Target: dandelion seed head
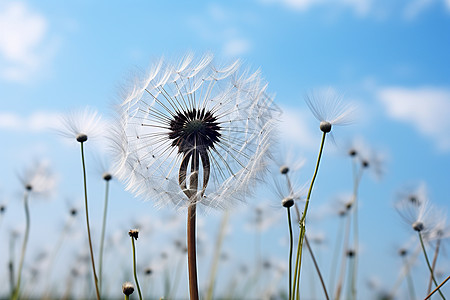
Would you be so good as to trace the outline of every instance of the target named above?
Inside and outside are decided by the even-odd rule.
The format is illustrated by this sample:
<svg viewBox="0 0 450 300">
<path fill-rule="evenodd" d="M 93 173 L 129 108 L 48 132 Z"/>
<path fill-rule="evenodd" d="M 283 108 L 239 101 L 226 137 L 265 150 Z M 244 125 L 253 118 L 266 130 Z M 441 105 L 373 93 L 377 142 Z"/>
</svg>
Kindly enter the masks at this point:
<svg viewBox="0 0 450 300">
<path fill-rule="evenodd" d="M 399 255 L 403 257 L 407 255 L 408 254 L 408 250 L 404 248 L 400 248 L 398 252 Z"/>
<path fill-rule="evenodd" d="M 135 238 L 133 239 L 137 240 L 139 235 L 139 230 L 137 229 L 133 229 L 129 230 L 129 233 L 128 233 L 130 237 Z"/>
<path fill-rule="evenodd" d="M 70 139 L 75 139 L 77 142 L 82 143 L 86 142 L 90 138 L 97 138 L 102 135 L 105 131 L 105 127 L 106 127 L 97 111 L 91 108 L 87 107 L 81 110 L 75 110 L 61 116 L 59 127 L 55 129 L 63 136 Z"/>
<path fill-rule="evenodd" d="M 280 173 L 283 174 L 283 175 L 288 173 L 289 171 L 289 167 L 285 165 L 284 165 L 280 167 Z"/>
<path fill-rule="evenodd" d="M 25 190 L 32 193 L 36 195 L 45 196 L 50 196 L 55 189 L 58 181 L 58 178 L 51 168 L 49 161 L 45 160 L 37 160 L 33 162 L 25 169 L 19 174 L 19 178 L 22 183 Z"/>
<path fill-rule="evenodd" d="M 106 173 L 103 173 L 102 178 L 106 181 L 110 181 L 112 178 L 112 174 L 108 172 L 104 172 Z"/>
<path fill-rule="evenodd" d="M 319 129 L 325 133 L 330 132 L 333 125 L 346 125 L 352 123 L 355 113 L 355 109 L 354 105 L 344 102 L 341 94 L 336 93 L 333 89 L 330 88 L 326 90 L 319 90 L 309 94 L 306 96 L 305 101 L 316 119 L 320 121 Z"/>
<path fill-rule="evenodd" d="M 241 71 L 239 62 L 235 62 L 228 66 L 218 67 L 213 60 L 213 56 L 208 54 L 196 59 L 194 55 L 188 54 L 177 63 L 173 64 L 162 59 L 155 64 L 143 80 L 136 80 L 130 92 L 123 97 L 123 101 L 119 107 L 119 121 L 114 129 L 113 148 L 116 164 L 115 169 L 119 178 L 126 182 L 126 188 L 137 196 L 155 200 L 158 207 L 173 203 L 177 208 L 199 203 L 206 207 L 225 208 L 236 202 L 243 200 L 257 181 L 262 178 L 268 164 L 277 118 L 272 99 L 266 92 L 266 85 L 263 81 L 259 72 Z"/>
<path fill-rule="evenodd" d="M 294 204 L 294 199 L 291 197 L 285 197 L 287 198 L 283 198 L 282 202 L 282 206 L 286 208 L 289 208 L 293 206 Z"/>
<path fill-rule="evenodd" d="M 122 291 L 124 295 L 129 296 L 134 293 L 134 288 L 133 284 L 129 282 L 124 282 L 126 283 L 123 283 L 122 287 Z"/>
<path fill-rule="evenodd" d="M 78 142 L 82 143 L 87 141 L 88 140 L 88 136 L 87 135 L 83 133 L 80 133 L 76 135 L 76 138 L 77 142 Z"/>
<path fill-rule="evenodd" d="M 442 211 L 437 209 L 430 201 L 427 194 L 427 189 L 425 183 L 420 183 L 406 192 L 402 192 L 395 203 L 395 207 L 397 211 L 407 224 L 408 224 L 416 231 L 420 232 L 427 238 L 433 230 L 435 230 L 441 221 L 446 221 Z"/>
<path fill-rule="evenodd" d="M 325 133 L 329 133 L 331 131 L 332 125 L 330 122 L 326 121 L 321 121 L 319 127 L 321 131 Z"/>
</svg>

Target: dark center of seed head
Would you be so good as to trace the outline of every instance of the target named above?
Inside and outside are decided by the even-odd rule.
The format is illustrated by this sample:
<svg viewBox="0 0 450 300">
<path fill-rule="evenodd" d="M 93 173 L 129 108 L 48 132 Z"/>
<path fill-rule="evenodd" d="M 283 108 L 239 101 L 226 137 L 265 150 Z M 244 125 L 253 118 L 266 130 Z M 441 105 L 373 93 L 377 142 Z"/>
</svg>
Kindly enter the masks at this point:
<svg viewBox="0 0 450 300">
<path fill-rule="evenodd" d="M 216 117 L 211 112 L 204 109 L 191 109 L 193 110 L 179 112 L 173 118 L 170 123 L 169 130 L 169 139 L 172 139 L 172 147 L 178 147 L 179 153 L 188 153 L 194 148 L 200 151 L 207 152 L 210 148 L 214 148 L 214 144 L 219 141 L 220 133 L 220 127 Z"/>
<path fill-rule="evenodd" d="M 80 133 L 78 135 L 77 133 L 76 140 L 81 143 L 83 142 L 86 142 L 88 138 L 86 134 Z"/>
<path fill-rule="evenodd" d="M 325 133 L 329 133 L 331 131 L 332 125 L 331 123 L 326 121 L 322 121 L 321 123 L 320 121 L 320 125 L 319 127 L 321 131 Z"/>
</svg>

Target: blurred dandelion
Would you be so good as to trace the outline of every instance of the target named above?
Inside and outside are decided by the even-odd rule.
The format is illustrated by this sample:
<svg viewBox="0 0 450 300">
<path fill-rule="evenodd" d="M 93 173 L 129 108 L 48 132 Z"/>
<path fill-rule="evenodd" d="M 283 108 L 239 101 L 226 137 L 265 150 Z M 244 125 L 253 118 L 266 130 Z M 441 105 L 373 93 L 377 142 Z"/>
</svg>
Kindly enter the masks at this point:
<svg viewBox="0 0 450 300">
<path fill-rule="evenodd" d="M 195 220 L 196 204 L 202 204 L 211 207 L 225 208 L 249 193 L 253 184 L 263 173 L 269 156 L 275 118 L 275 110 L 271 99 L 266 92 L 266 85 L 258 72 L 252 74 L 240 71 L 238 61 L 224 67 L 218 67 L 214 64 L 212 55 L 205 55 L 196 61 L 193 55 L 188 54 L 176 65 L 166 63 L 162 60 L 155 64 L 146 78 L 142 81 L 138 81 L 131 92 L 125 95 L 120 108 L 120 120 L 117 135 L 113 142 L 118 162 L 119 178 L 126 182 L 128 190 L 147 199 L 156 199 L 159 204 L 173 203 L 179 207 L 188 207 L 188 256 L 191 299 L 198 299 L 195 240 Z"/>
<path fill-rule="evenodd" d="M 430 276 L 436 287 L 439 286 L 434 275 L 434 271 L 428 257 L 424 242 L 424 237 L 427 237 L 432 231 L 436 229 L 440 222 L 445 222 L 445 217 L 442 212 L 437 210 L 430 202 L 426 191 L 426 185 L 422 182 L 415 192 L 407 194 L 407 196 L 399 198 L 395 204 L 396 209 L 402 218 L 411 226 L 413 230 L 417 232 L 419 239 L 428 268 L 430 272 Z M 445 298 L 441 291 L 437 289 L 442 299 L 446 299 Z"/>
<path fill-rule="evenodd" d="M 24 207 L 26 219 L 26 224 L 20 259 L 19 263 L 17 280 L 10 299 L 18 299 L 20 294 L 20 289 L 22 274 L 24 260 L 28 242 L 30 229 L 29 198 L 31 194 L 39 196 L 49 196 L 54 190 L 57 182 L 57 178 L 51 169 L 48 161 L 36 161 L 24 170 L 19 176 L 19 177 L 24 189 Z"/>
</svg>

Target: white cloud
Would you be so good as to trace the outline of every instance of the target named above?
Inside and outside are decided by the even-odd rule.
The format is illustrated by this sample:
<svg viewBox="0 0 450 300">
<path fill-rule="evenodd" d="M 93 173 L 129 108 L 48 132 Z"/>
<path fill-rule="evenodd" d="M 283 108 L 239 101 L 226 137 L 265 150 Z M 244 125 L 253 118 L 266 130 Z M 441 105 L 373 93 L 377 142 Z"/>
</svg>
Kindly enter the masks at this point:
<svg viewBox="0 0 450 300">
<path fill-rule="evenodd" d="M 231 39 L 226 42 L 224 46 L 224 51 L 225 55 L 232 56 L 238 56 L 246 53 L 250 50 L 251 46 L 250 42 L 246 39 L 238 38 L 234 39 Z"/>
<path fill-rule="evenodd" d="M 417 16 L 432 4 L 433 0 L 417 0 L 413 1 L 410 1 L 405 8 L 404 13 L 405 18 L 408 19 L 413 19 Z"/>
<path fill-rule="evenodd" d="M 372 6 L 372 0 L 260 0 L 267 3 L 278 3 L 287 7 L 291 9 L 301 11 L 305 11 L 315 6 L 337 6 L 348 7 L 354 11 L 356 15 L 361 16 L 366 15 L 370 10 Z"/>
<path fill-rule="evenodd" d="M 242 23 L 252 22 L 252 16 L 247 14 L 228 10 L 217 4 L 212 4 L 207 7 L 207 11 L 200 16 L 193 16 L 190 20 L 190 24 L 197 33 L 204 39 L 211 43 L 218 44 L 225 56 L 239 56 L 247 53 L 251 50 L 252 46 L 251 40 L 242 32 Z"/>
<path fill-rule="evenodd" d="M 19 131 L 23 131 L 40 132 L 51 129 L 55 129 L 60 124 L 61 114 L 53 112 L 46 112 L 42 111 L 40 112 L 35 112 L 27 117 L 20 116 L 14 113 L 8 112 L 0 112 L 0 130 Z"/>
<path fill-rule="evenodd" d="M 394 119 L 407 123 L 411 125 L 424 135 L 432 139 L 440 150 L 450 151 L 450 90 L 441 88 L 431 87 L 427 87 L 411 89 L 399 87 L 389 87 L 378 90 L 378 98 L 382 103 L 387 111 L 388 115 Z"/>
<path fill-rule="evenodd" d="M 310 126 L 312 118 L 310 112 L 306 110 L 301 110 L 296 108 L 288 107 L 284 107 L 283 110 L 282 121 L 280 127 L 280 134 L 283 141 L 286 145 L 290 147 L 295 146 L 303 149 L 312 150 L 316 150 L 318 141 L 317 138 L 317 134 L 314 134 L 313 130 Z"/>
<path fill-rule="evenodd" d="M 48 40 L 48 21 L 40 14 L 31 10 L 25 2 L 15 1 L 0 4 L 0 66 L 1 67 L 0 76 L 6 79 L 16 81 L 23 81 L 28 79 L 30 75 L 37 71 L 52 51 L 53 43 Z"/>
</svg>

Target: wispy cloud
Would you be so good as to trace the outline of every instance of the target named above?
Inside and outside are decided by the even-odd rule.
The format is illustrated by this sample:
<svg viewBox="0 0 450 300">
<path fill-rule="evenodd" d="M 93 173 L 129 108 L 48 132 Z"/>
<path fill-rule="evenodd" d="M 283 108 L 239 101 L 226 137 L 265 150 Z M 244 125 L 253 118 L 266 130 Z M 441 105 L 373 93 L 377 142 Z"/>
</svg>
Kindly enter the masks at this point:
<svg viewBox="0 0 450 300">
<path fill-rule="evenodd" d="M 293 146 L 309 150 L 315 150 L 317 146 L 317 136 L 311 127 L 311 119 L 312 121 L 311 113 L 306 109 L 302 110 L 297 108 L 289 107 L 283 107 L 283 112 L 282 121 L 280 127 L 280 134 L 282 139 L 285 144 L 291 147 Z"/>
<path fill-rule="evenodd" d="M 28 116 L 21 116 L 15 113 L 9 112 L 0 112 L 0 130 L 13 131 L 19 131 L 40 132 L 51 129 L 55 129 L 59 126 L 61 118 L 61 113 L 40 111 L 41 112 L 35 112 Z"/>
<path fill-rule="evenodd" d="M 450 90 L 448 89 L 433 87 L 411 88 L 395 87 L 386 87 L 379 90 L 377 95 L 379 100 L 384 106 L 389 116 L 394 119 L 408 124 L 412 126 L 422 134 L 432 139 L 440 150 L 446 151 L 450 151 L 450 118 Z"/>
<path fill-rule="evenodd" d="M 13 2 L 4 2 L 0 4 L 0 67 L 1 65 L 0 77 L 13 81 L 25 81 L 44 64 L 53 51 L 55 43 L 49 37 L 49 28 L 47 19 L 42 15 L 34 11 L 24 2 L 15 1 Z"/>
<path fill-rule="evenodd" d="M 284 6 L 290 9 L 300 11 L 305 11 L 314 7 L 321 6 L 327 6 L 335 8 L 338 6 L 346 8 L 353 10 L 355 14 L 359 16 L 363 16 L 367 15 L 370 11 L 372 7 L 372 0 L 259 0 L 266 3 L 276 3 Z"/>
<path fill-rule="evenodd" d="M 217 4 L 211 4 L 206 9 L 206 13 L 203 13 L 202 16 L 192 16 L 189 21 L 190 26 L 204 39 L 211 43 L 216 44 L 221 48 L 224 55 L 233 57 L 243 55 L 249 53 L 252 48 L 252 43 L 248 36 L 246 36 L 242 29 L 242 22 L 251 22 L 251 17 L 240 12 L 233 12 Z"/>
</svg>

